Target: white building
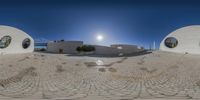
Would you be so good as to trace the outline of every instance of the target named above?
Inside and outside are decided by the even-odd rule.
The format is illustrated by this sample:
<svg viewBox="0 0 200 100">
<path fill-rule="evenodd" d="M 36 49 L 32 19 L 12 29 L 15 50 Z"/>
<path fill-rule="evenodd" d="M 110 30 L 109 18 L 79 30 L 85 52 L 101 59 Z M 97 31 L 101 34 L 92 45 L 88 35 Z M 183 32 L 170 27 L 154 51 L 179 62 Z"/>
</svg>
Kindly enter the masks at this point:
<svg viewBox="0 0 200 100">
<path fill-rule="evenodd" d="M 119 53 L 117 49 L 107 46 L 95 45 L 93 45 L 95 48 L 94 54 L 97 55 L 108 55 L 106 56 L 113 55 L 118 55 Z"/>
<path fill-rule="evenodd" d="M 121 44 L 114 44 L 109 47 L 107 46 L 101 46 L 97 45 L 93 46 L 95 47 L 95 51 L 94 53 L 98 55 L 116 55 L 121 56 L 125 55 L 132 54 L 139 52 L 144 51 L 144 48 L 142 47 L 140 47 L 136 45 Z"/>
<path fill-rule="evenodd" d="M 56 53 L 60 53 L 75 54 L 79 52 L 76 50 L 77 48 L 78 47 L 83 45 L 83 42 L 81 41 L 66 41 L 62 40 L 64 41 L 52 41 L 47 43 L 47 51 L 49 52 Z"/>
<path fill-rule="evenodd" d="M 90 46 L 94 46 L 95 50 L 95 51 L 89 53 L 89 54 L 102 55 L 110 56 L 115 55 L 115 56 L 117 55 L 121 56 L 123 55 L 130 54 L 142 51 L 145 49 L 143 47 L 139 47 L 135 45 L 118 44 L 113 44 L 115 45 L 107 46 L 96 45 L 92 45 Z M 84 46 L 83 41 L 67 41 L 61 40 L 63 41 L 52 41 L 47 43 L 47 50 L 48 52 L 57 53 L 76 54 L 80 52 L 77 51 L 77 47 Z M 86 45 L 88 45 L 87 43 Z"/>
<path fill-rule="evenodd" d="M 18 29 L 13 27 L 8 26 L 4 26 L 0 25 L 0 54 L 7 54 L 22 53 L 26 53 L 33 52 L 34 48 L 34 40 L 27 34 L 21 30 Z"/>
<path fill-rule="evenodd" d="M 116 48 L 117 49 L 119 53 L 126 54 L 131 54 L 145 50 L 143 49 L 145 48 L 135 45 L 121 44 L 115 44 L 111 45 L 112 48 Z"/>
<path fill-rule="evenodd" d="M 196 54 L 200 54 L 200 25 L 192 25 L 194 26 L 189 26 L 181 28 L 177 30 L 176 30 L 165 37 L 162 41 L 160 45 L 160 50 L 164 51 L 180 53 L 187 53 Z"/>
</svg>

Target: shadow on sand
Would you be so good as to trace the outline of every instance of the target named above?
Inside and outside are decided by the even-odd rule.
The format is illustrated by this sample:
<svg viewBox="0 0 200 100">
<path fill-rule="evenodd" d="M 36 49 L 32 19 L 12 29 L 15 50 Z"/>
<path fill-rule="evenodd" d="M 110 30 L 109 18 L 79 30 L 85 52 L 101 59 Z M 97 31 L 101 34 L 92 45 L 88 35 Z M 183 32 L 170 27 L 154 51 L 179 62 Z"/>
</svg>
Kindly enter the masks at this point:
<svg viewBox="0 0 200 100">
<path fill-rule="evenodd" d="M 144 51 L 143 51 L 135 53 L 130 54 L 126 54 L 122 56 L 116 55 L 103 55 L 89 54 L 68 54 L 65 56 L 75 56 L 79 57 L 83 56 L 92 57 L 128 57 L 137 56 L 144 55 L 152 53 L 151 51 L 146 50 Z"/>
<path fill-rule="evenodd" d="M 128 57 L 137 56 L 144 55 L 152 53 L 152 51 L 146 50 L 143 51 L 130 54 L 124 54 L 123 56 L 115 55 L 104 55 L 90 54 L 66 54 L 66 57 L 67 56 L 71 56 L 84 57 L 84 56 L 89 57 Z M 48 53 L 53 54 L 61 54 L 61 53 L 47 52 L 49 51 L 35 51 L 33 52 L 43 53 L 47 53 L 50 54 Z M 66 53 L 62 53 L 62 54 L 64 54 Z"/>
</svg>

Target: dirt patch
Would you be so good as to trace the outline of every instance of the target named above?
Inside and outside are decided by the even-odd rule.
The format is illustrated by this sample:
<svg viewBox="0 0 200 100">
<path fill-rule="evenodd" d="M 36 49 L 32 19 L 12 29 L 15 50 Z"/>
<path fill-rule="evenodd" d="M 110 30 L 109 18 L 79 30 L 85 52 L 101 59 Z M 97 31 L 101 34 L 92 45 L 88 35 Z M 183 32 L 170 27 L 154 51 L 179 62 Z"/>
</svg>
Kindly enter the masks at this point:
<svg viewBox="0 0 200 100">
<path fill-rule="evenodd" d="M 33 67 L 29 67 L 29 68 L 24 69 L 20 72 L 18 72 L 20 73 L 12 77 L 5 79 L 0 80 L 0 84 L 3 88 L 4 87 L 9 84 L 12 83 L 16 83 L 22 80 L 24 76 L 29 75 L 31 75 L 33 72 L 36 76 L 37 74 L 37 73 L 33 71 L 37 69 Z"/>
<path fill-rule="evenodd" d="M 143 56 L 137 64 L 139 65 L 143 65 L 145 62 L 145 57 L 146 59 L 145 55 L 144 58 Z"/>
<path fill-rule="evenodd" d="M 94 62 L 85 62 L 84 64 L 89 68 L 96 66 L 98 65 Z"/>
<path fill-rule="evenodd" d="M 64 64 L 68 64 L 65 62 L 61 63 Z"/>
<path fill-rule="evenodd" d="M 123 58 L 119 61 L 115 62 L 118 63 L 122 63 L 127 59 L 129 58 L 125 57 Z"/>
<path fill-rule="evenodd" d="M 45 57 L 45 55 L 40 55 L 41 57 Z"/>
<path fill-rule="evenodd" d="M 17 61 L 19 62 L 23 61 L 27 59 L 30 59 L 30 57 L 26 57 Z"/>
<path fill-rule="evenodd" d="M 136 64 L 141 65 L 145 62 L 145 61 L 141 61 Z"/>
<path fill-rule="evenodd" d="M 149 73 L 153 73 L 153 72 L 157 71 L 157 69 L 153 69 L 151 70 L 145 67 L 142 67 L 139 69 L 145 71 Z"/>
<path fill-rule="evenodd" d="M 105 68 L 99 68 L 98 70 L 101 72 L 105 72 L 106 71 Z"/>
<path fill-rule="evenodd" d="M 109 68 L 108 70 L 111 72 L 116 72 L 118 71 L 114 68 Z"/>
<path fill-rule="evenodd" d="M 108 63 L 110 64 L 105 64 L 99 65 L 95 62 L 86 62 L 84 63 L 87 67 L 91 68 L 89 67 L 102 66 L 108 67 L 112 66 L 117 63 L 122 63 L 127 59 L 129 58 L 125 57 L 120 60 L 115 62 Z"/>
<path fill-rule="evenodd" d="M 65 71 L 65 68 L 64 70 L 62 65 L 56 65 L 56 72 L 60 73 L 61 72 Z"/>
<path fill-rule="evenodd" d="M 197 80 L 196 85 L 200 87 L 200 81 L 198 81 Z"/>
</svg>

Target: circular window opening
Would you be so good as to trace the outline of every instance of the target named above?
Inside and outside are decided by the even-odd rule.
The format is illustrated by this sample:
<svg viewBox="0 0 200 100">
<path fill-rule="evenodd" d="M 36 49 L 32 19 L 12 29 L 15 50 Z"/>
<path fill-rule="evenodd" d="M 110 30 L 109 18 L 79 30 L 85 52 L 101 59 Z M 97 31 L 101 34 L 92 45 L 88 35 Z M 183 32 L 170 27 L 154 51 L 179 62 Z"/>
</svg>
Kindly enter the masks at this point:
<svg viewBox="0 0 200 100">
<path fill-rule="evenodd" d="M 23 48 L 26 49 L 30 46 L 31 42 L 32 41 L 28 38 L 27 38 L 23 40 L 22 45 Z"/>
<path fill-rule="evenodd" d="M 9 36 L 5 36 L 1 38 L 0 41 L 0 48 L 5 48 L 9 46 L 11 42 L 12 38 Z"/>
<path fill-rule="evenodd" d="M 169 48 L 175 48 L 178 44 L 178 40 L 176 38 L 172 37 L 169 37 L 165 39 L 165 46 L 167 46 Z"/>
</svg>

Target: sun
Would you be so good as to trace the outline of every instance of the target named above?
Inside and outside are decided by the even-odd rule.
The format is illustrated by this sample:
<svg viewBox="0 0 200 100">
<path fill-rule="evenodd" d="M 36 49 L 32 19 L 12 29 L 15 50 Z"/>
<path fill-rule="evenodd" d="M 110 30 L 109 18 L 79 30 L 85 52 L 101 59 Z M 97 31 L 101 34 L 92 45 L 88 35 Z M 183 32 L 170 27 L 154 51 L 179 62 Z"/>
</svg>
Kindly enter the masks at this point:
<svg viewBox="0 0 200 100">
<path fill-rule="evenodd" d="M 102 41 L 104 39 L 103 35 L 97 35 L 96 37 L 97 41 Z"/>
</svg>

